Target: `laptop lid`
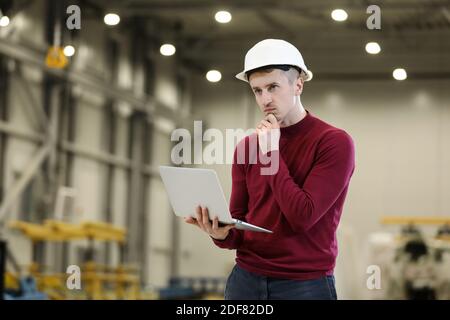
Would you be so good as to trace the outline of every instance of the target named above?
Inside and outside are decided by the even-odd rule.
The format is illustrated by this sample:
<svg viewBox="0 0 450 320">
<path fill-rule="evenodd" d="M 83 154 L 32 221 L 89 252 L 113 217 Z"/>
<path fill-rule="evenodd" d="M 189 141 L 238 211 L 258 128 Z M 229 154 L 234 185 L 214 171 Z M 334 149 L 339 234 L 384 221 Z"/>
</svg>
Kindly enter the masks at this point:
<svg viewBox="0 0 450 320">
<path fill-rule="evenodd" d="M 184 217 L 196 217 L 196 207 L 200 205 L 208 208 L 210 220 L 217 216 L 220 222 L 227 223 L 232 223 L 234 222 L 228 208 L 228 204 L 226 200 L 216 172 L 212 169 L 192 168 L 187 168 L 164 166 L 159 166 L 160 174 L 174 212 L 177 216 Z"/>
</svg>

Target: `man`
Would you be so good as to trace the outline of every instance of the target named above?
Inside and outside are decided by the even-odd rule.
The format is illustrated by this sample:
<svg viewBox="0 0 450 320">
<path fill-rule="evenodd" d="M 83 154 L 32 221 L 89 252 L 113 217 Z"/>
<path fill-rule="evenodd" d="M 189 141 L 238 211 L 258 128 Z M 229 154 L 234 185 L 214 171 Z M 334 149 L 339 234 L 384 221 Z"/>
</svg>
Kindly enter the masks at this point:
<svg viewBox="0 0 450 320">
<path fill-rule="evenodd" d="M 236 150 L 232 170 L 232 192 L 230 202 L 230 211 L 233 217 L 272 230 L 273 234 L 244 231 L 229 226 L 219 227 L 217 219 L 210 223 L 207 208 L 197 208 L 197 219 L 189 218 L 185 222 L 196 225 L 211 236 L 215 244 L 221 248 L 237 249 L 236 264 L 228 279 L 225 292 L 225 299 L 337 299 L 333 273 L 337 252 L 336 230 L 340 219 L 350 180 L 355 166 L 353 141 L 347 133 L 322 121 L 304 109 L 300 99 L 305 80 L 310 80 L 312 75 L 308 70 L 298 49 L 284 40 L 268 39 L 258 43 L 246 53 L 244 71 L 236 75 L 238 79 L 248 82 L 254 93 L 256 101 L 264 116 L 256 128 L 257 134 L 247 137 L 240 142 L 248 153 L 253 138 L 258 140 L 258 155 L 265 154 L 278 161 L 277 170 L 268 175 L 261 174 L 261 168 L 268 165 L 260 162 L 252 163 L 250 157 L 246 157 L 244 163 L 239 163 Z"/>
</svg>

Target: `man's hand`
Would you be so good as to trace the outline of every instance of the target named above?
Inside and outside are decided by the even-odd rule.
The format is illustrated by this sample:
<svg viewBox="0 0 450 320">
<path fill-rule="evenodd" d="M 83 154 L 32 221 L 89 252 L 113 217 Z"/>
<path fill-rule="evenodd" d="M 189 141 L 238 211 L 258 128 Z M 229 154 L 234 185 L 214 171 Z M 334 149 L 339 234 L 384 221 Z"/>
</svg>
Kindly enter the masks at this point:
<svg viewBox="0 0 450 320">
<path fill-rule="evenodd" d="M 217 217 L 214 218 L 212 225 L 209 219 L 208 209 L 198 206 L 196 209 L 196 218 L 191 217 L 185 218 L 185 222 L 190 224 L 195 225 L 208 234 L 213 238 L 217 240 L 223 240 L 229 235 L 229 230 L 235 227 L 234 223 L 223 227 L 219 227 L 219 222 Z"/>
<path fill-rule="evenodd" d="M 273 114 L 268 114 L 258 125 L 256 129 L 258 136 L 258 141 L 260 149 L 264 155 L 270 151 L 279 150 L 280 126 L 276 118 Z"/>
</svg>

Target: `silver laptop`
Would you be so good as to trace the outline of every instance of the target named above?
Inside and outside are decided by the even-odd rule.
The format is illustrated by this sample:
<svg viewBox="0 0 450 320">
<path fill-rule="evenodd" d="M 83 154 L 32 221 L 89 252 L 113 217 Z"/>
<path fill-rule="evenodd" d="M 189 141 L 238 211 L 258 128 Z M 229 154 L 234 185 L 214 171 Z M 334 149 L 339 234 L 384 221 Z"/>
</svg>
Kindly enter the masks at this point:
<svg viewBox="0 0 450 320">
<path fill-rule="evenodd" d="M 273 233 L 270 230 L 241 221 L 232 217 L 216 172 L 210 169 L 189 168 L 185 168 L 165 166 L 160 166 L 159 169 L 162 180 L 168 194 L 169 200 L 176 215 L 182 217 L 192 217 L 196 218 L 196 209 L 198 205 L 208 208 L 210 221 L 216 216 L 221 224 L 234 224 L 237 229 L 260 232 Z"/>
</svg>

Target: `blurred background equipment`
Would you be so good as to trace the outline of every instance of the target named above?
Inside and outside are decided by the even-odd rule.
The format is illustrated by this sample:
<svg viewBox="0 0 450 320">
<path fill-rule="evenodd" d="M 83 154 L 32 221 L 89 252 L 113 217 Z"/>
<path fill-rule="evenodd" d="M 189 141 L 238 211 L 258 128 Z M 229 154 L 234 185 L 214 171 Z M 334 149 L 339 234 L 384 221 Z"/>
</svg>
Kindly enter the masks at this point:
<svg viewBox="0 0 450 320">
<path fill-rule="evenodd" d="M 41 297 L 48 297 L 54 299 L 72 299 L 76 298 L 99 299 L 140 299 L 140 279 L 135 268 L 122 264 L 115 267 L 98 264 L 95 260 L 95 241 L 109 241 L 117 244 L 118 250 L 122 254 L 126 232 L 122 229 L 105 223 L 91 222 L 85 222 L 80 225 L 76 225 L 54 220 L 48 220 L 42 225 L 34 224 L 21 221 L 11 221 L 10 227 L 18 230 L 31 240 L 33 248 L 33 259 L 24 277 L 20 271 L 16 274 L 10 274 L 11 278 L 19 279 L 21 291 L 29 291 L 28 295 L 33 290 L 35 282 L 38 289 L 44 293 Z M 65 273 L 58 273 L 52 268 L 47 268 L 35 260 L 37 248 L 50 242 L 69 242 L 78 239 L 85 239 L 89 242 L 83 261 L 78 262 L 81 267 L 81 288 L 71 288 L 66 285 L 70 274 Z"/>
<path fill-rule="evenodd" d="M 438 299 L 447 300 L 450 296 L 450 279 L 448 271 L 450 267 L 450 262 L 449 258 L 450 252 L 449 231 L 450 219 L 442 217 L 413 217 L 403 216 L 405 217 L 386 216 L 380 221 L 385 225 L 401 225 L 402 227 L 399 233 L 392 237 L 384 237 L 374 234 L 371 238 L 370 255 L 369 260 L 378 265 L 382 271 L 382 277 L 385 277 L 383 284 L 383 293 L 374 293 L 371 298 L 392 299 L 431 300 Z M 433 225 L 434 234 L 427 230 L 421 230 Z"/>
</svg>

